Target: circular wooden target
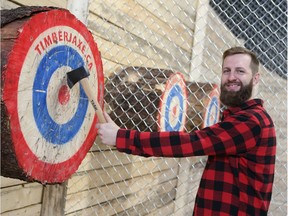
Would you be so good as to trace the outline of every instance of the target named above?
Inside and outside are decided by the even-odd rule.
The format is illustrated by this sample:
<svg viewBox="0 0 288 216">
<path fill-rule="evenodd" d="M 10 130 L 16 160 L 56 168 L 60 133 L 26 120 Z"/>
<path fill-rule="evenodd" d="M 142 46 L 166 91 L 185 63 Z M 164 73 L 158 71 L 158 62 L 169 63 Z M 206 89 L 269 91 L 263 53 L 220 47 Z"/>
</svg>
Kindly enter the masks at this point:
<svg viewBox="0 0 288 216">
<path fill-rule="evenodd" d="M 181 73 L 178 72 L 170 76 L 166 84 L 165 89 L 161 97 L 161 102 L 160 102 L 158 122 L 159 122 L 159 131 L 181 131 L 184 129 L 186 117 L 187 107 L 187 100 L 186 87 L 184 79 Z"/>
<path fill-rule="evenodd" d="M 86 27 L 73 15 L 69 11 L 61 9 L 47 9 L 49 10 L 34 12 L 31 16 L 16 20 L 4 26 L 0 32 L 5 34 L 4 28 L 8 31 L 11 26 L 18 28 L 18 35 L 11 48 L 11 52 L 6 57 L 6 64 L 2 74 L 2 87 L 3 101 L 10 124 L 10 133 L 12 145 L 19 168 L 23 170 L 24 174 L 27 178 L 45 183 L 63 182 L 75 172 L 96 138 L 97 132 L 95 128 L 97 117 L 82 88 L 78 82 L 71 90 L 67 84 L 67 72 L 83 66 L 90 72 L 89 81 L 99 103 L 103 106 L 103 98 L 104 86 L 103 69 L 100 54 L 92 36 Z"/>
</svg>

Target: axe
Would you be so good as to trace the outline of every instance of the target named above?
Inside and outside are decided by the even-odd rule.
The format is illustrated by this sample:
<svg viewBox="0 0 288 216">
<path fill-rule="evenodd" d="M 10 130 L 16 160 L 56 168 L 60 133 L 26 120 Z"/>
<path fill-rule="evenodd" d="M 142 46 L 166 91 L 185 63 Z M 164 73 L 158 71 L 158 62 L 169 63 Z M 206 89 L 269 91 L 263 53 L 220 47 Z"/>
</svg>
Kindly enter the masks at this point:
<svg viewBox="0 0 288 216">
<path fill-rule="evenodd" d="M 80 81 L 81 84 L 83 89 L 92 105 L 95 111 L 100 123 L 106 123 L 106 120 L 104 116 L 101 108 L 89 85 L 88 78 L 86 78 L 90 75 L 83 66 L 80 67 L 67 73 L 67 83 L 70 89 L 78 82 Z"/>
</svg>

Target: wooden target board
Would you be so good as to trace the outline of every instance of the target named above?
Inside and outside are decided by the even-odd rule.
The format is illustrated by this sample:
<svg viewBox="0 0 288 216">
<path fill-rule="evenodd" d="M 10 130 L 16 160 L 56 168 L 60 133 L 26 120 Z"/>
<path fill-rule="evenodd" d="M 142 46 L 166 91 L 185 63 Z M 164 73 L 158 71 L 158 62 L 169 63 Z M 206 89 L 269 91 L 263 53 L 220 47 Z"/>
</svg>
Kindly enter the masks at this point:
<svg viewBox="0 0 288 216">
<path fill-rule="evenodd" d="M 103 69 L 99 51 L 90 32 L 78 19 L 67 10 L 59 9 L 48 9 L 44 11 L 41 9 L 35 13 L 35 8 L 29 8 L 34 11 L 32 15 L 19 18 L 1 28 L 1 36 L 7 37 L 7 32 L 17 28 L 17 38 L 10 47 L 11 49 L 6 56 L 0 58 L 5 58 L 5 67 L 2 67 L 2 101 L 7 119 L 3 119 L 9 122 L 10 130 L 5 136 L 11 136 L 10 142 L 4 143 L 6 149 L 11 146 L 19 167 L 23 172 L 22 176 L 13 175 L 11 171 L 5 172 L 5 166 L 1 163 L 2 174 L 8 173 L 8 177 L 14 177 L 26 180 L 33 180 L 48 183 L 62 182 L 69 178 L 77 169 L 95 140 L 97 133 L 95 126 L 98 119 L 83 90 L 79 83 L 70 90 L 67 84 L 67 77 L 66 73 L 82 66 L 86 67 L 90 74 L 89 81 L 99 103 L 103 107 L 104 80 L 103 75 Z"/>
<path fill-rule="evenodd" d="M 159 124 L 159 131 L 183 131 L 184 129 L 186 117 L 187 107 L 187 100 L 186 85 L 182 74 L 178 72 L 170 76 L 165 86 L 165 89 L 161 97 L 161 100 L 159 108 L 159 115 L 158 120 Z"/>
</svg>

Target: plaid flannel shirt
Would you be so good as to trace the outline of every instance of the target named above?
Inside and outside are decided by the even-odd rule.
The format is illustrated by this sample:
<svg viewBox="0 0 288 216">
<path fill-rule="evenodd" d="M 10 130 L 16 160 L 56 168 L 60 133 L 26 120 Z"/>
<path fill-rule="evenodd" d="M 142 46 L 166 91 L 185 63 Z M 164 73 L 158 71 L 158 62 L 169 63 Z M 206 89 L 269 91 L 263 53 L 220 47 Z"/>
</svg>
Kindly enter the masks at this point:
<svg viewBox="0 0 288 216">
<path fill-rule="evenodd" d="M 135 130 L 128 130 L 120 129 L 117 134 L 116 145 L 118 151 L 147 157 L 151 156 L 170 157 L 183 157 L 209 155 L 202 177 L 195 202 L 194 215 L 198 216 L 237 215 L 267 215 L 272 193 L 272 187 L 274 176 L 274 172 L 276 148 L 276 137 L 273 121 L 263 107 L 263 101 L 259 99 L 254 99 L 248 101 L 240 107 L 227 109 L 223 113 L 221 122 L 206 128 L 189 133 L 181 132 L 139 132 Z"/>
</svg>

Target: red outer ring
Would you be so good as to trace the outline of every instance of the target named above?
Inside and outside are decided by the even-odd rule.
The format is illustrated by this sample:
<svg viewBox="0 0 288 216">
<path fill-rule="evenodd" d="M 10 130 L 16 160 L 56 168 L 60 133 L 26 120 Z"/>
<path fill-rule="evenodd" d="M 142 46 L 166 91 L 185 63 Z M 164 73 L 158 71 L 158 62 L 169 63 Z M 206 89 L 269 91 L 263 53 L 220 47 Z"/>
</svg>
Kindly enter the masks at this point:
<svg viewBox="0 0 288 216">
<path fill-rule="evenodd" d="M 15 152 L 19 167 L 32 179 L 44 183 L 52 183 L 63 182 L 69 178 L 77 169 L 96 139 L 97 131 L 95 125 L 98 120 L 96 114 L 95 116 L 87 138 L 77 152 L 69 159 L 63 162 L 55 164 L 50 164 L 39 160 L 30 149 L 23 136 L 20 126 L 17 109 L 19 104 L 17 104 L 18 91 L 18 84 L 21 70 L 26 56 L 32 44 L 39 35 L 46 30 L 52 27 L 61 25 L 70 27 L 77 31 L 87 42 L 93 54 L 97 71 L 98 85 L 98 101 L 103 109 L 104 85 L 103 67 L 100 54 L 92 35 L 83 23 L 82 23 L 73 15 L 68 10 L 56 9 L 50 11 L 38 13 L 32 16 L 23 26 L 11 52 L 8 57 L 3 86 L 3 100 L 7 108 L 8 115 L 10 116 L 10 120 L 11 136 Z"/>
</svg>

